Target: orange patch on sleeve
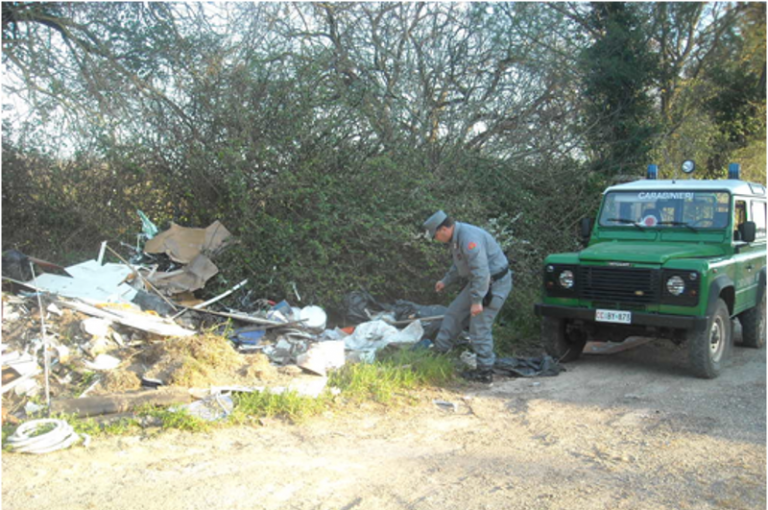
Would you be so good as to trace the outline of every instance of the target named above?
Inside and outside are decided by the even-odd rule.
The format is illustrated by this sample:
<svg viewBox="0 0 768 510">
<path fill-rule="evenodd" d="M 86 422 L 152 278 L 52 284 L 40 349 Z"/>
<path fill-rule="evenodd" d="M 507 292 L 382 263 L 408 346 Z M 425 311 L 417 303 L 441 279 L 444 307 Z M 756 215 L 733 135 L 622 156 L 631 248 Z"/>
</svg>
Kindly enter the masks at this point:
<svg viewBox="0 0 768 510">
<path fill-rule="evenodd" d="M 476 243 L 472 242 L 471 241 L 468 245 L 468 250 L 472 250 L 477 246 Z"/>
</svg>

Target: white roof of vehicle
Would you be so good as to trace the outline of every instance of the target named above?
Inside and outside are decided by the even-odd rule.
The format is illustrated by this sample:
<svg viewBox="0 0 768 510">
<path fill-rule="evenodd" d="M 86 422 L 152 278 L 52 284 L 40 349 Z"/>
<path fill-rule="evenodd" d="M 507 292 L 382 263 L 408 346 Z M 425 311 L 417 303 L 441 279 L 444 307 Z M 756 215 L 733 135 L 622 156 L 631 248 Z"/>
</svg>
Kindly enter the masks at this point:
<svg viewBox="0 0 768 510">
<path fill-rule="evenodd" d="M 706 180 L 686 179 L 664 180 L 643 179 L 627 183 L 611 186 L 605 190 L 605 193 L 613 191 L 727 191 L 735 195 L 741 195 L 765 197 L 766 193 L 765 185 L 738 180 Z"/>
</svg>

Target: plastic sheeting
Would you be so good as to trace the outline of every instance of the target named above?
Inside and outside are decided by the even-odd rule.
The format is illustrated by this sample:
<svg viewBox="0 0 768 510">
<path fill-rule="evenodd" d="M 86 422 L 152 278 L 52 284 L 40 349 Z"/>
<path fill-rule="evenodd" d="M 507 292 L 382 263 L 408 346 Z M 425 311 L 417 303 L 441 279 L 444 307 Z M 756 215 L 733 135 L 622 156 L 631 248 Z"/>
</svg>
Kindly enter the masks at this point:
<svg viewBox="0 0 768 510">
<path fill-rule="evenodd" d="M 349 324 L 360 324 L 371 320 L 371 316 L 376 312 L 389 311 L 389 305 L 379 303 L 371 294 L 363 290 L 358 291 L 354 291 L 346 295 L 344 299 L 344 319 Z"/>
<path fill-rule="evenodd" d="M 376 351 L 381 349 L 392 343 L 403 344 L 412 344 L 418 342 L 422 337 L 424 332 L 420 321 L 415 321 L 403 330 L 398 330 L 396 327 L 392 326 L 381 320 L 359 324 L 351 335 L 345 338 L 345 344 L 347 349 L 352 350 L 369 351 L 371 350 Z"/>
<path fill-rule="evenodd" d="M 562 366 L 555 361 L 552 357 L 547 355 L 540 357 L 518 358 L 513 357 L 497 358 L 494 367 L 494 372 L 503 375 L 515 377 L 557 376 L 560 372 L 565 370 Z"/>
</svg>

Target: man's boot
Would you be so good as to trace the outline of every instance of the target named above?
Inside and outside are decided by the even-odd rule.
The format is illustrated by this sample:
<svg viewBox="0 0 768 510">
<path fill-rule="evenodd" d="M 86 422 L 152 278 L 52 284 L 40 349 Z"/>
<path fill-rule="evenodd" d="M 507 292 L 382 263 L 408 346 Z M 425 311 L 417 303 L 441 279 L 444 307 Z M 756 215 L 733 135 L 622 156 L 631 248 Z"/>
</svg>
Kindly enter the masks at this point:
<svg viewBox="0 0 768 510">
<path fill-rule="evenodd" d="M 478 367 L 478 368 L 466 371 L 461 373 L 461 377 L 469 381 L 482 383 L 487 384 L 491 384 L 493 381 L 493 369 L 489 367 Z"/>
</svg>

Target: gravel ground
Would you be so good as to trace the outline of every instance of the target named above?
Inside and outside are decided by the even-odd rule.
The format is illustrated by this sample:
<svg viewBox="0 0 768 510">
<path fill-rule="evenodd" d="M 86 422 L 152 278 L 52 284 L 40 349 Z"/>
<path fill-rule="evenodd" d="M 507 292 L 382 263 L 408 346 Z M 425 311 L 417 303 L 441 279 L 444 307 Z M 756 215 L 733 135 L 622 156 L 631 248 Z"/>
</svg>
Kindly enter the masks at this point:
<svg viewBox="0 0 768 510">
<path fill-rule="evenodd" d="M 259 427 L 233 427 L 207 434 L 170 432 L 95 440 L 89 448 L 78 447 L 41 456 L 2 453 L 2 503 L 5 510 L 68 509 L 132 510 L 141 509 L 497 509 L 766 509 L 766 351 L 736 347 L 725 373 L 715 381 L 692 378 L 686 370 L 685 349 L 656 340 L 628 351 L 609 355 L 586 355 L 557 377 L 530 379 L 500 379 L 491 387 L 471 385 L 453 391 L 425 392 L 416 406 L 386 412 L 372 405 L 344 414 L 328 414 L 296 427 L 275 421 Z M 456 413 L 431 404 L 435 397 L 457 403 Z"/>
</svg>

